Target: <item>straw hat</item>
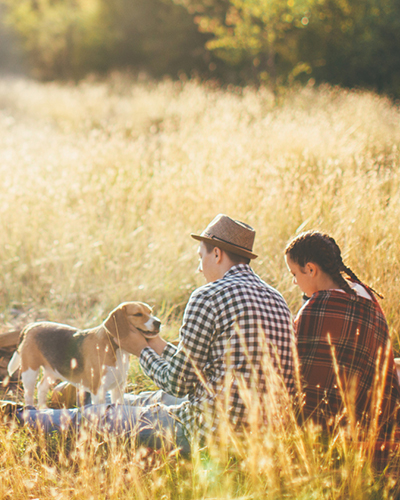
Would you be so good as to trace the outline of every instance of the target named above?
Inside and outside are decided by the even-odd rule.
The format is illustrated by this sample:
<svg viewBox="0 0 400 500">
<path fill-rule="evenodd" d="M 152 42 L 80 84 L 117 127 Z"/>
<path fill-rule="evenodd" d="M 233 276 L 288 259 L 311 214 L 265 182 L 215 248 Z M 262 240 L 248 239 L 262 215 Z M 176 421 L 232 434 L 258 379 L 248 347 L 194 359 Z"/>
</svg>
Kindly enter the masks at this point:
<svg viewBox="0 0 400 500">
<path fill-rule="evenodd" d="M 258 258 L 252 251 L 255 237 L 255 232 L 252 227 L 242 222 L 233 219 L 223 214 L 218 214 L 215 218 L 200 235 L 190 234 L 195 239 L 201 241 L 208 242 L 217 247 L 235 254 L 252 259 Z"/>
</svg>

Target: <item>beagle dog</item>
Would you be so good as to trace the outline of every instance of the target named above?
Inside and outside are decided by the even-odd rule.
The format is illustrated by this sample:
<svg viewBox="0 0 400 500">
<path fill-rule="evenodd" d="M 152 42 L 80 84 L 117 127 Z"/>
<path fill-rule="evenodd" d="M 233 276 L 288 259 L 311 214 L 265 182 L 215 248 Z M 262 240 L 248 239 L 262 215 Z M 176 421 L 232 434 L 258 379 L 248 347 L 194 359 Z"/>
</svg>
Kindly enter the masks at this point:
<svg viewBox="0 0 400 500">
<path fill-rule="evenodd" d="M 159 319 L 152 315 L 152 310 L 147 304 L 139 302 L 124 302 L 114 309 L 100 326 L 85 330 L 81 330 L 67 325 L 50 322 L 39 322 L 28 324 L 21 332 L 20 345 L 8 364 L 8 372 L 10 376 L 20 367 L 26 405 L 34 406 L 34 390 L 40 367 L 43 366 L 43 377 L 38 386 L 38 403 L 41 408 L 47 407 L 46 401 L 48 389 L 59 378 L 92 394 L 92 403 L 104 403 L 106 391 L 111 391 L 111 401 L 115 403 L 123 399 L 129 365 L 129 344 L 133 342 L 138 330 L 143 335 L 148 338 L 154 337 L 159 333 L 161 325 Z"/>
</svg>

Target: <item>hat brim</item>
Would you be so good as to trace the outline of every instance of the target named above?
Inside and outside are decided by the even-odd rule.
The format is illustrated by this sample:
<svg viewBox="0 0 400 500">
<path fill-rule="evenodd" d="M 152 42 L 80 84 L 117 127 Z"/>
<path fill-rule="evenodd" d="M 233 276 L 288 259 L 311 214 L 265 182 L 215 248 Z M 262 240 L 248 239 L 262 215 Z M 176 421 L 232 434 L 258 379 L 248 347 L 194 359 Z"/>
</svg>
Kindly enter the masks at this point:
<svg viewBox="0 0 400 500">
<path fill-rule="evenodd" d="M 204 236 L 198 235 L 192 233 L 190 236 L 196 240 L 205 242 L 210 243 L 216 247 L 220 248 L 223 250 L 228 251 L 233 253 L 250 259 L 254 259 L 259 256 L 245 249 L 229 243 L 220 240 L 216 238 L 212 238 Z"/>
</svg>

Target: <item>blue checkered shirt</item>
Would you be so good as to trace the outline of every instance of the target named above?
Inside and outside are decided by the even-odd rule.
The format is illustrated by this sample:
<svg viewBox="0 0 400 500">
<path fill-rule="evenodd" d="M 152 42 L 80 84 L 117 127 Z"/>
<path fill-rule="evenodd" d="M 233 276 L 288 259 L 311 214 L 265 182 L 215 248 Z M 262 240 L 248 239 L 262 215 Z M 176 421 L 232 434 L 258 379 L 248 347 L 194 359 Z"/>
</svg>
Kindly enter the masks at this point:
<svg viewBox="0 0 400 500">
<path fill-rule="evenodd" d="M 246 397 L 242 398 L 244 388 L 250 389 L 252 394 L 265 395 L 267 385 L 265 363 L 266 353 L 280 379 L 291 394 L 293 386 L 292 332 L 290 311 L 282 296 L 273 288 L 260 279 L 247 264 L 240 264 L 231 268 L 222 279 L 206 284 L 193 292 L 185 309 L 179 345 L 167 344 L 161 356 L 149 347 L 142 350 L 140 363 L 145 373 L 164 391 L 177 397 L 188 395 L 188 402 L 174 408 L 175 415 L 183 423 L 188 437 L 198 436 L 201 440 L 215 434 L 221 423 L 222 412 L 238 430 L 247 424 L 251 404 Z"/>
</svg>

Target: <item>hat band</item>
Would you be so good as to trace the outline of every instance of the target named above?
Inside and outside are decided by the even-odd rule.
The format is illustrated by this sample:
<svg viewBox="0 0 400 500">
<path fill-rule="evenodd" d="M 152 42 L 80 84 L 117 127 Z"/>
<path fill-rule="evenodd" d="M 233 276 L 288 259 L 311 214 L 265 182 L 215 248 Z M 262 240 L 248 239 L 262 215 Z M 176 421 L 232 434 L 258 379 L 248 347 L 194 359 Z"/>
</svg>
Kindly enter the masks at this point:
<svg viewBox="0 0 400 500">
<path fill-rule="evenodd" d="M 248 252 L 250 252 L 253 250 L 250 250 L 246 247 L 238 245 L 229 241 L 223 239 L 215 236 L 213 235 L 207 235 L 205 232 L 204 236 L 206 236 L 212 239 L 215 239 L 223 242 L 228 244 L 242 249 Z"/>
</svg>

